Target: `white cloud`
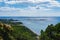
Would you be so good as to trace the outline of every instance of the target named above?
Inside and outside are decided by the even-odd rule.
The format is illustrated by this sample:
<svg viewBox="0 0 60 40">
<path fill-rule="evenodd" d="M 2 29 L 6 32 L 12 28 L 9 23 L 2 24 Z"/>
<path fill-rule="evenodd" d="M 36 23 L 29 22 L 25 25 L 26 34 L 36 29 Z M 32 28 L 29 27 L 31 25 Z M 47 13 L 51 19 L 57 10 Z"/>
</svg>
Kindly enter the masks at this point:
<svg viewBox="0 0 60 40">
<path fill-rule="evenodd" d="M 4 3 L 10 4 L 14 4 L 18 3 L 27 2 L 25 1 L 7 1 Z"/>
<path fill-rule="evenodd" d="M 48 12 L 51 11 L 51 7 L 56 7 L 54 6 L 59 7 L 60 7 L 60 3 L 54 0 L 24 0 L 22 1 L 5 1 L 6 4 L 11 4 L 12 5 L 13 4 L 26 2 L 36 4 L 36 6 L 30 6 L 26 8 L 22 8 L 24 9 L 20 8 L 8 7 L 1 7 L 0 10 L 0 16 L 56 16 L 60 16 L 58 12 L 58 14 L 54 12 Z M 38 3 L 44 3 L 45 2 L 49 2 L 49 4 L 41 4 L 42 5 L 39 4 L 38 6 Z M 45 6 L 47 6 L 47 8 L 44 7 Z M 43 5 L 43 7 L 41 6 Z M 49 5 L 50 4 L 52 5 Z M 5 13 L 5 14 L 4 15 L 4 13 Z M 16 15 L 14 15 L 14 14 L 15 14 Z"/>
<path fill-rule="evenodd" d="M 60 3 L 59 2 L 54 0 L 50 0 L 49 3 L 50 1 L 51 7 L 56 6 L 56 7 L 60 7 Z"/>
<path fill-rule="evenodd" d="M 3 0 L 0 0 L 1 3 Z"/>
<path fill-rule="evenodd" d="M 0 10 L 3 11 L 7 12 L 12 11 L 20 11 L 20 9 L 19 8 L 15 8 L 7 7 L 1 7 Z"/>
<path fill-rule="evenodd" d="M 48 3 L 47 4 L 44 4 L 45 6 L 47 6 L 47 7 L 60 7 L 60 3 L 58 1 L 55 1 L 55 0 L 12 0 L 12 1 L 5 1 L 6 4 L 16 4 L 16 3 L 23 3 L 24 2 L 32 3 L 38 5 L 40 3 L 41 6 L 41 3 L 44 3 L 44 2 L 49 2 L 49 4 Z M 43 4 L 42 4 L 43 5 Z M 50 4 L 50 5 L 49 5 Z"/>
<path fill-rule="evenodd" d="M 33 6 L 32 8 L 30 7 L 25 9 L 15 8 L 6 7 L 2 7 L 1 9 L 0 7 L 0 16 L 33 16 L 31 17 L 35 16 L 39 17 L 37 16 L 60 16 L 58 12 L 58 14 L 55 12 L 50 12 L 47 10 L 48 11 L 44 10 L 43 9 L 45 8 L 40 8 L 43 10 L 37 9 L 36 10 Z"/>
</svg>

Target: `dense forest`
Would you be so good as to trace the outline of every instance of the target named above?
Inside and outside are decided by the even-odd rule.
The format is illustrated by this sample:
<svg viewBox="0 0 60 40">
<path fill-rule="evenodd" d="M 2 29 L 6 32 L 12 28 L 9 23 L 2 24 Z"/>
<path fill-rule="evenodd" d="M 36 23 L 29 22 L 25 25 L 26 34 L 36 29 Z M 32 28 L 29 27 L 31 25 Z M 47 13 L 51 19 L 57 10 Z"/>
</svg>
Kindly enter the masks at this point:
<svg viewBox="0 0 60 40">
<path fill-rule="evenodd" d="M 45 31 L 41 30 L 40 39 L 41 40 L 60 40 L 60 23 L 55 24 L 57 25 L 50 24 L 50 26 L 49 24 Z"/>
</svg>

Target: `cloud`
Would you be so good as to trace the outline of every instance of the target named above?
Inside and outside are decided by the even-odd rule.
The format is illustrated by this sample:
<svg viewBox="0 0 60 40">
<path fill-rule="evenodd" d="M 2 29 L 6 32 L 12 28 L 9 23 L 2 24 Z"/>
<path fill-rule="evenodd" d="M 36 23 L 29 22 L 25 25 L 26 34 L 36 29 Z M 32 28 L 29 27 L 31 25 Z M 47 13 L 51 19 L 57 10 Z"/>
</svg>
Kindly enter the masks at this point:
<svg viewBox="0 0 60 40">
<path fill-rule="evenodd" d="M 0 2 L 3 2 L 3 0 L 0 0 Z"/>
<path fill-rule="evenodd" d="M 52 12 L 55 11 L 57 9 L 53 10 L 53 8 L 55 8 L 55 7 L 60 7 L 60 3 L 58 1 L 55 1 L 55 0 L 23 0 L 23 1 L 22 0 L 21 1 L 17 1 L 17 0 L 16 1 L 3 1 L 3 2 L 0 2 L 0 5 L 1 7 L 0 7 L 0 17 L 2 15 L 2 16 L 60 16 L 60 15 L 58 15 L 59 14 L 59 12 Z M 4 3 L 4 5 L 2 5 Z M 15 13 L 16 15 L 14 15 Z M 2 3 L 2 4 L 1 3 Z M 5 13 L 5 14 L 4 14 Z M 57 13 L 58 13 L 58 14 Z"/>
<path fill-rule="evenodd" d="M 8 5 L 10 7 L 21 8 L 34 7 L 38 6 L 38 9 L 40 7 L 44 7 L 46 9 L 50 8 L 50 9 L 54 7 L 60 7 L 60 3 L 58 1 L 52 0 L 14 0 L 16 1 L 13 0 L 11 1 L 4 1 L 6 5 Z"/>
<path fill-rule="evenodd" d="M 6 12 L 15 11 L 19 11 L 21 10 L 17 8 L 5 7 L 1 7 L 0 9 L 0 13 L 1 11 Z"/>
<path fill-rule="evenodd" d="M 54 1 L 51 0 L 50 2 L 51 6 L 53 6 L 60 7 L 60 3 L 58 1 L 52 0 Z"/>
<path fill-rule="evenodd" d="M 5 1 L 1 0 L 2 1 L 6 4 L 3 5 L 7 6 L 6 5 L 10 7 L 14 7 L 17 8 L 15 7 L 19 8 L 23 8 L 32 7 L 36 7 L 36 6 L 48 8 L 56 7 L 60 7 L 60 3 L 58 1 L 52 0 L 11 0 L 13 1 L 9 0 L 11 1 L 3 0 Z M 1 5 L 1 4 L 0 3 L 0 5 Z"/>
<path fill-rule="evenodd" d="M 28 16 L 33 17 L 46 16 L 60 16 L 58 12 L 58 14 L 55 12 L 51 12 L 43 8 L 42 7 L 40 11 L 40 9 L 35 9 L 35 7 L 32 7 L 31 9 L 31 7 L 23 9 L 19 8 L 15 8 L 5 7 L 1 7 L 0 10 L 0 16 Z"/>
</svg>

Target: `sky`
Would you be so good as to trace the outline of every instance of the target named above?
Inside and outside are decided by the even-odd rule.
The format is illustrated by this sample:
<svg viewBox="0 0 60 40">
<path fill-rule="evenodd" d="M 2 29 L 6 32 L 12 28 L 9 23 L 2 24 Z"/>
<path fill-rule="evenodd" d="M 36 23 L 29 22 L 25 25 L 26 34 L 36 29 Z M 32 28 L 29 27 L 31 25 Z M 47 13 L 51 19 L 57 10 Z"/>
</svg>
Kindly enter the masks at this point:
<svg viewBox="0 0 60 40">
<path fill-rule="evenodd" d="M 27 16 L 34 17 L 47 16 L 60 16 L 60 0 L 0 0 L 0 16 Z"/>
</svg>

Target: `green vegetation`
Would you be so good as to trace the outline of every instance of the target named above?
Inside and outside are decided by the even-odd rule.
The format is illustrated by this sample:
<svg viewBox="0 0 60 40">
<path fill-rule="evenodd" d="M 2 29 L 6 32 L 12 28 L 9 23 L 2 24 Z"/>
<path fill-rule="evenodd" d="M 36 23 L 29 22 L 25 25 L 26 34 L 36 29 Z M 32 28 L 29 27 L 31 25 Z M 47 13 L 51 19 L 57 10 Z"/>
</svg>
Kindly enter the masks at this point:
<svg viewBox="0 0 60 40">
<path fill-rule="evenodd" d="M 41 30 L 40 40 L 60 40 L 60 23 L 59 23 L 55 25 L 52 25 L 54 24 L 48 25 L 48 26 L 45 31 Z"/>
<path fill-rule="evenodd" d="M 37 40 L 36 36 L 38 36 L 36 34 L 26 27 L 24 26 L 22 22 L 13 22 L 12 19 L 7 19 L 9 20 L 5 19 L 0 19 L 0 40 Z M 13 20 L 16 21 L 18 20 Z"/>
<path fill-rule="evenodd" d="M 55 25 L 51 24 L 50 26 L 49 24 L 45 31 L 41 30 L 41 34 L 39 36 L 37 35 L 25 26 L 24 26 L 22 22 L 15 22 L 19 20 L 7 19 L 0 19 L 0 40 L 60 40 L 60 23 L 59 23 Z"/>
</svg>

